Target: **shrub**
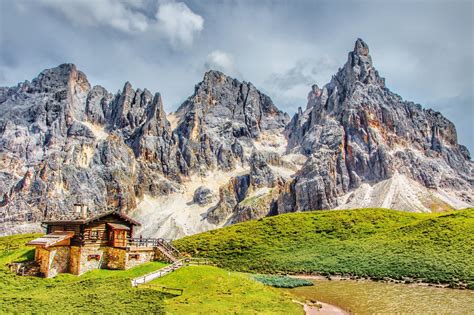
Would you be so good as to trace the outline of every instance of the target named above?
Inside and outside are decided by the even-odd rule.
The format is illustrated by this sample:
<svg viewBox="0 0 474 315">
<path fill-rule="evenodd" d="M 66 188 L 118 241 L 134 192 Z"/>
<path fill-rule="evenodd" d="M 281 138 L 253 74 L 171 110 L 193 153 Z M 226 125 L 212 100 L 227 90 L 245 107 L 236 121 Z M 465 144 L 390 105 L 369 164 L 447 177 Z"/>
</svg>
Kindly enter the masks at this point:
<svg viewBox="0 0 474 315">
<path fill-rule="evenodd" d="M 256 275 L 252 277 L 258 281 L 266 285 L 275 287 L 280 288 L 292 288 L 304 286 L 312 286 L 313 284 L 310 280 L 295 278 L 286 276 L 270 275 Z"/>
</svg>

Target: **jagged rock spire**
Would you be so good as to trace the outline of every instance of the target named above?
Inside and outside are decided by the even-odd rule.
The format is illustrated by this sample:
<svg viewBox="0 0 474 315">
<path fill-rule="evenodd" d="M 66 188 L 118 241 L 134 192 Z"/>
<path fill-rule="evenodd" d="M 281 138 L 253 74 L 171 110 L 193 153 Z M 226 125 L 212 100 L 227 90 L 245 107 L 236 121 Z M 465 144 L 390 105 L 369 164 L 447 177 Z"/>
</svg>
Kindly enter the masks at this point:
<svg viewBox="0 0 474 315">
<path fill-rule="evenodd" d="M 367 44 L 360 38 L 359 37 L 356 41 L 355 46 L 353 52 L 358 55 L 361 56 L 368 56 L 369 54 L 369 48 Z"/>
<path fill-rule="evenodd" d="M 384 79 L 380 77 L 373 65 L 372 59 L 369 53 L 369 46 L 360 38 L 356 40 L 353 51 L 349 52 L 348 56 L 348 60 L 343 68 L 337 73 L 336 78 L 339 83 L 347 88 L 352 88 L 356 81 L 365 84 L 373 84 L 381 86 L 385 85 Z"/>
<path fill-rule="evenodd" d="M 368 46 L 362 39 L 357 39 L 353 50 L 348 53 L 348 60 L 328 84 L 320 90 L 313 87 L 308 98 L 308 107 L 306 111 L 296 114 L 286 129 L 289 151 L 302 153 L 311 158 L 299 172 L 292 186 L 295 203 L 288 208 L 304 210 L 332 208 L 338 206 L 338 197 L 367 183 L 379 182 L 400 174 L 409 178 L 430 189 L 446 188 L 453 189 L 460 199 L 468 203 L 472 203 L 473 166 L 466 148 L 457 144 L 455 126 L 438 112 L 422 109 L 420 105 L 404 101 L 385 87 L 384 79 L 379 76 L 373 65 Z M 430 211 L 426 205 L 417 206 L 424 211 Z"/>
</svg>

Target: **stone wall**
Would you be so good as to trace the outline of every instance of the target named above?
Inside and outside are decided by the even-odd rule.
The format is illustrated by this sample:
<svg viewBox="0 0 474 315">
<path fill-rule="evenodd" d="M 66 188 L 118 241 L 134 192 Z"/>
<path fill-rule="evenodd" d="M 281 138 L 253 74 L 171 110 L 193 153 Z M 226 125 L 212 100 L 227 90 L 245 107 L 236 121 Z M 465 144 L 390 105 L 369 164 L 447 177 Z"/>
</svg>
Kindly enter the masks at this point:
<svg viewBox="0 0 474 315">
<path fill-rule="evenodd" d="M 79 275 L 92 270 L 104 268 L 107 264 L 108 255 L 107 254 L 107 247 L 80 247 L 80 261 L 78 273 Z"/>
<path fill-rule="evenodd" d="M 107 267 L 109 269 L 118 269 L 122 270 L 126 269 L 126 267 L 127 253 L 125 249 L 116 248 L 110 247 L 108 247 L 107 254 L 108 254 Z"/>
<path fill-rule="evenodd" d="M 155 252 L 151 249 L 145 250 L 147 249 L 142 249 L 140 250 L 136 250 L 128 252 L 126 256 L 126 266 L 125 264 L 126 269 L 132 268 L 147 262 L 153 261 L 155 257 Z M 138 255 L 138 257 L 135 256 Z"/>
<path fill-rule="evenodd" d="M 68 272 L 75 275 L 80 275 L 95 269 L 112 269 L 125 270 L 157 259 L 165 260 L 165 257 L 158 256 L 161 252 L 151 248 L 134 249 L 130 251 L 121 248 L 101 247 L 58 246 L 46 249 L 41 247 L 37 247 L 35 253 L 35 259 L 40 265 L 40 271 L 47 277 L 53 277 L 60 273 L 64 273 Z"/>
</svg>

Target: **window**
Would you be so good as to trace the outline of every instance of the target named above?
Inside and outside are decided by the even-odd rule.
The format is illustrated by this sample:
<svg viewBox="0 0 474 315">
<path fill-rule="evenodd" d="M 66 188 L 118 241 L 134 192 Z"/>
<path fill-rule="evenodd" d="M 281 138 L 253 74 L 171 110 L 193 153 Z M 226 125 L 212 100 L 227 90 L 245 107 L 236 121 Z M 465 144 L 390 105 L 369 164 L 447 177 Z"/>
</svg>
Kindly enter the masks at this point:
<svg viewBox="0 0 474 315">
<path fill-rule="evenodd" d="M 96 254 L 91 254 L 93 255 L 88 255 L 88 261 L 93 260 L 99 261 L 100 259 L 100 255 Z"/>
<path fill-rule="evenodd" d="M 99 237 L 98 231 L 94 230 L 91 230 L 90 233 L 90 239 L 93 240 L 97 240 Z"/>
<path fill-rule="evenodd" d="M 139 259 L 140 258 L 140 254 L 129 254 L 129 259 Z"/>
</svg>

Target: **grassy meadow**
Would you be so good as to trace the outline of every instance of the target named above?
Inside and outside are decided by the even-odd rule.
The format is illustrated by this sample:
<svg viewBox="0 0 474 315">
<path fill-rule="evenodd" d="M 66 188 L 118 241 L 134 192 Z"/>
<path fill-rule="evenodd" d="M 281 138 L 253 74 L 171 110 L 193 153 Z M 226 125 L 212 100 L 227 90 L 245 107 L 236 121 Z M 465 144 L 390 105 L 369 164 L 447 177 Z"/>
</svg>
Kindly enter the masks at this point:
<svg viewBox="0 0 474 315">
<path fill-rule="evenodd" d="M 54 278 L 48 279 L 26 276 L 18 276 L 10 272 L 6 265 L 8 262 L 32 260 L 34 256 L 34 249 L 23 245 L 39 235 L 30 234 L 5 237 L 0 237 L 0 314 L 29 314 L 33 313 L 52 314 L 88 314 L 92 313 L 111 314 L 131 313 L 136 314 L 226 314 L 228 309 L 240 314 L 257 310 L 263 314 L 303 314 L 302 307 L 294 303 L 288 293 L 264 285 L 252 279 L 250 275 L 226 271 L 219 268 L 206 266 L 194 267 L 185 267 L 143 286 L 132 289 L 130 279 L 151 272 L 166 265 L 160 262 L 151 262 L 126 271 L 114 270 L 95 270 L 80 276 L 61 274 Z M 185 289 L 182 296 L 175 296 L 161 292 L 161 286 Z"/>
<path fill-rule="evenodd" d="M 343 275 L 380 279 L 387 278 L 409 281 L 416 279 L 433 283 L 467 284 L 470 288 L 474 288 L 474 209 L 470 209 L 441 213 L 424 214 L 403 212 L 385 209 L 361 209 L 357 210 L 319 211 L 286 214 L 242 223 L 177 240 L 175 244 L 180 250 L 195 256 L 208 257 L 222 267 L 233 271 L 273 274 L 277 273 Z"/>
<path fill-rule="evenodd" d="M 184 295 L 164 300 L 164 307 L 167 314 L 303 314 L 303 308 L 291 300 L 295 298 L 287 292 L 263 285 L 255 280 L 249 275 L 225 270 L 211 266 L 190 266 L 178 270 L 167 276 L 155 280 L 144 286 L 151 288 L 158 288 L 162 286 L 174 288 L 184 288 Z"/>
</svg>

